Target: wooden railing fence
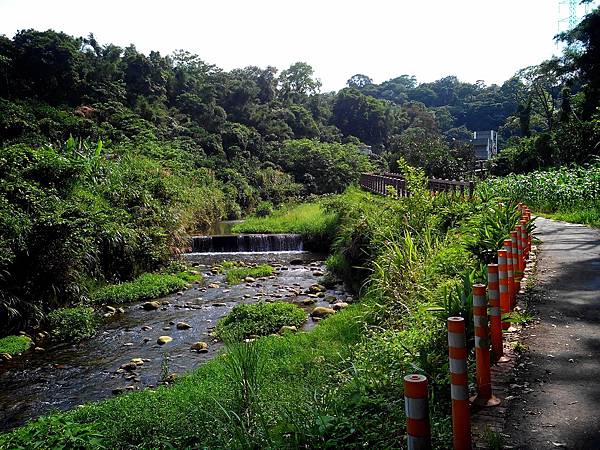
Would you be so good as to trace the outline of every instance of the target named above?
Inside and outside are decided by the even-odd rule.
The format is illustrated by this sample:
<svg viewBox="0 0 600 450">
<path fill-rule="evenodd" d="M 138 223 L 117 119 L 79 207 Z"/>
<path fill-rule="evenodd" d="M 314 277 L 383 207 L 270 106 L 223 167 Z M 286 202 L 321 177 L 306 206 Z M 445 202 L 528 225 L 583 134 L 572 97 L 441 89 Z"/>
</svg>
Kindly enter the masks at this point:
<svg viewBox="0 0 600 450">
<path fill-rule="evenodd" d="M 362 173 L 360 179 L 360 186 L 364 189 L 377 194 L 384 195 L 388 194 L 388 186 L 393 187 L 399 197 L 408 197 L 410 194 L 407 189 L 405 181 L 401 174 L 393 173 L 373 174 L 375 173 Z M 437 193 L 445 192 L 457 194 L 464 196 L 472 197 L 474 193 L 475 183 L 470 181 L 439 179 L 432 178 L 428 180 L 428 187 L 431 193 Z"/>
</svg>

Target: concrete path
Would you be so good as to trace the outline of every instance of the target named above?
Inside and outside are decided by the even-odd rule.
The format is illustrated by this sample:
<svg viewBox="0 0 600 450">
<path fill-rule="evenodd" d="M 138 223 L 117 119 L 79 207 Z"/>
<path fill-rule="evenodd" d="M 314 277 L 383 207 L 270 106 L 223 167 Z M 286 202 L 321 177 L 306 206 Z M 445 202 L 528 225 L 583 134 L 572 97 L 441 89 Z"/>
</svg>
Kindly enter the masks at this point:
<svg viewBox="0 0 600 450">
<path fill-rule="evenodd" d="M 537 219 L 537 237 L 543 241 L 538 257 L 537 284 L 528 305 L 540 323 L 525 329 L 523 336 L 525 345 L 529 347 L 520 361 L 515 383 L 519 392 L 510 404 L 505 431 L 510 436 L 505 443 L 519 449 L 600 449 L 600 230 L 544 219 Z"/>
</svg>

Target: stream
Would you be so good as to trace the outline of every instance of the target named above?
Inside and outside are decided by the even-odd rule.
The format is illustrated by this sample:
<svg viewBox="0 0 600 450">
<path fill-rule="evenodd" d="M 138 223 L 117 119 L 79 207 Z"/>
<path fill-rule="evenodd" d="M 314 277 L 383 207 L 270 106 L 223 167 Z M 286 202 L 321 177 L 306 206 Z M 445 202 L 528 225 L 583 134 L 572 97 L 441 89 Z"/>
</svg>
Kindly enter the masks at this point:
<svg viewBox="0 0 600 450">
<path fill-rule="evenodd" d="M 347 296 L 340 285 L 333 290 L 327 290 L 323 298 L 311 298 L 317 303 L 304 305 L 309 287 L 318 282 L 324 271 L 323 256 L 306 252 L 271 252 L 258 254 L 188 254 L 188 260 L 204 273 L 205 283 L 160 299 L 161 307 L 153 311 L 145 311 L 139 303 L 124 306 L 125 312 L 112 317 L 93 338 L 74 345 L 61 344 L 47 347 L 43 353 L 31 352 L 0 365 L 0 431 L 6 431 L 54 410 L 67 410 L 87 402 L 102 400 L 123 392 L 155 387 L 168 364 L 168 373 L 180 374 L 193 369 L 215 356 L 224 345 L 209 335 L 218 320 L 239 303 L 251 303 L 261 299 L 267 301 L 288 301 L 300 304 L 308 313 L 316 306 L 328 306 L 336 299 L 346 300 Z M 221 275 L 211 273 L 210 266 L 224 259 L 261 263 L 267 261 L 277 268 L 273 276 L 258 279 L 254 282 L 228 286 Z M 207 352 L 201 353 L 190 350 L 191 345 L 200 340 L 209 344 Z M 142 358 L 143 364 L 133 371 L 120 368 L 135 358 Z M 172 341 L 164 345 L 157 345 L 157 338 L 164 335 L 172 337 Z M 176 326 L 180 321 L 190 325 L 191 329 L 179 330 Z M 309 317 L 304 328 L 308 329 L 317 324 Z"/>
</svg>

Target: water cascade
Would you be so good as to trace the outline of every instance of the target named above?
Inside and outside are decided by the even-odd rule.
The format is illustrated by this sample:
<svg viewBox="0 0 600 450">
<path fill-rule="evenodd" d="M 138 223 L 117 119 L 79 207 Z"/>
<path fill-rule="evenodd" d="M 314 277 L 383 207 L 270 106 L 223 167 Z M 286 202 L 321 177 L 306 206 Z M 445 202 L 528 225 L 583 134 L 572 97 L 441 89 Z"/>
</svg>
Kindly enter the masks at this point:
<svg viewBox="0 0 600 450">
<path fill-rule="evenodd" d="M 297 234 L 241 234 L 239 235 L 228 235 L 196 236 L 192 237 L 192 252 L 203 253 L 222 253 L 245 252 L 280 252 L 303 251 L 303 245 L 301 235 Z"/>
</svg>

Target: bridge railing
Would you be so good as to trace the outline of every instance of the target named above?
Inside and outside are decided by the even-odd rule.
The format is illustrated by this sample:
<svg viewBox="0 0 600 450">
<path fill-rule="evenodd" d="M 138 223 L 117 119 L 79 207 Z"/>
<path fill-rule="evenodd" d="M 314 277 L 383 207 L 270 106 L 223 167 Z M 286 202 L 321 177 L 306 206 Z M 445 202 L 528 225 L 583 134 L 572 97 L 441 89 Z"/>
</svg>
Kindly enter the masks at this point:
<svg viewBox="0 0 600 450">
<path fill-rule="evenodd" d="M 362 173 L 359 182 L 362 188 L 371 192 L 383 195 L 388 195 L 388 186 L 394 188 L 398 196 L 403 197 L 409 197 L 409 193 L 402 175 L 395 173 L 384 173 L 380 174 L 368 173 Z M 474 193 L 475 183 L 471 181 L 453 180 L 432 178 L 428 180 L 428 187 L 431 193 L 437 193 L 445 192 L 459 194 L 464 197 L 472 197 Z"/>
</svg>

